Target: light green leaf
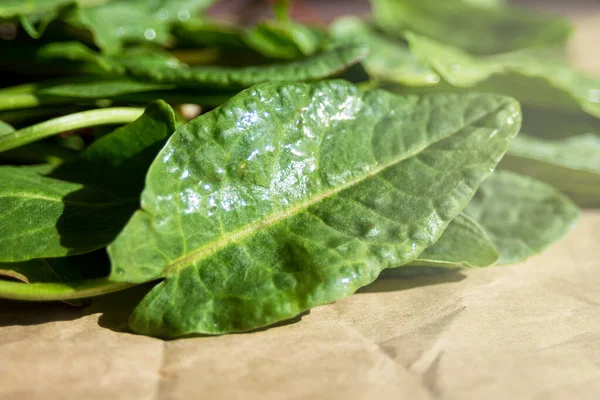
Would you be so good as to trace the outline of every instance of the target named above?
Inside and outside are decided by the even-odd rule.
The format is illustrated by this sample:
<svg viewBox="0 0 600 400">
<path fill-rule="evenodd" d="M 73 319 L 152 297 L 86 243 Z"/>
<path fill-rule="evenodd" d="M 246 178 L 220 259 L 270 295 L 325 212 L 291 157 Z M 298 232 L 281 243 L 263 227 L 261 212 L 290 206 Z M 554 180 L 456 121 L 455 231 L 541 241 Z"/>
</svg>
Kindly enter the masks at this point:
<svg viewBox="0 0 600 400">
<path fill-rule="evenodd" d="M 552 141 L 521 135 L 512 142 L 507 155 L 500 165 L 504 168 L 536 178 L 549 184 L 560 190 L 582 207 L 600 207 L 600 136 L 592 134 L 587 134 Z"/>
<path fill-rule="evenodd" d="M 407 33 L 406 37 L 409 42 L 411 50 L 420 61 L 429 65 L 451 85 L 457 87 L 475 87 L 479 91 L 491 91 L 514 96 L 524 103 L 541 107 L 581 109 L 590 114 L 600 118 L 600 80 L 591 78 L 573 69 L 553 52 L 547 50 L 531 49 L 485 57 L 475 57 L 458 49 L 412 33 Z"/>
<path fill-rule="evenodd" d="M 476 219 L 487 232 L 499 251 L 500 256 L 499 263 L 504 264 L 520 262 L 531 256 L 540 252 L 554 242 L 561 238 L 574 227 L 579 217 L 579 210 L 571 201 L 551 186 L 528 177 L 522 176 L 506 171 L 497 171 L 483 184 L 473 199 L 465 209 L 465 213 Z"/>
<path fill-rule="evenodd" d="M 571 24 L 564 18 L 547 15 L 539 12 L 530 12 L 518 8 L 502 7 L 484 7 L 465 2 L 430 0 L 371 0 L 375 22 L 386 32 L 399 38 L 409 31 L 458 47 L 476 54 L 493 54 L 531 47 L 544 46 L 563 45 L 571 34 Z"/>
<path fill-rule="evenodd" d="M 185 0 L 175 1 L 157 0 L 153 1 L 141 0 L 116 0 L 100 6 L 91 8 L 75 7 L 63 17 L 66 22 L 76 27 L 90 31 L 93 35 L 95 44 L 106 54 L 117 54 L 121 51 L 124 44 L 131 43 L 150 43 L 165 45 L 168 39 L 171 22 L 179 20 L 184 21 L 196 12 L 209 6 L 213 1 L 201 0 Z"/>
<path fill-rule="evenodd" d="M 382 91 L 364 92 L 341 80 L 308 84 L 269 83 L 248 89 L 213 111 L 197 118 L 177 130 L 149 169 L 142 198 L 142 210 L 136 213 L 109 249 L 112 265 L 111 279 L 126 282 L 141 282 L 164 278 L 138 306 L 129 323 L 139 333 L 170 337 L 193 333 L 219 333 L 248 330 L 291 317 L 308 308 L 342 298 L 375 279 L 382 269 L 411 262 L 436 240 L 459 213 L 502 156 L 520 124 L 519 103 L 503 96 L 471 94 L 398 97 Z"/>
<path fill-rule="evenodd" d="M 16 130 L 12 127 L 12 126 L 7 123 L 0 120 L 0 136 L 1 136 L 12 133 Z"/>
<path fill-rule="evenodd" d="M 368 49 L 361 46 L 341 48 L 323 52 L 291 62 L 261 66 L 234 68 L 229 68 L 213 66 L 185 67 L 186 66 L 172 67 L 150 63 L 139 63 L 134 60 L 128 62 L 123 60 L 124 65 L 130 75 L 139 80 L 164 84 L 172 84 L 188 88 L 195 87 L 205 87 L 233 90 L 246 88 L 259 83 L 274 81 L 308 81 L 322 79 L 337 74 L 366 57 Z"/>
<path fill-rule="evenodd" d="M 427 66 L 419 63 L 412 54 L 406 44 L 391 40 L 373 30 L 358 17 L 343 17 L 334 22 L 329 29 L 335 44 L 362 44 L 368 46 L 370 51 L 368 56 L 361 62 L 367 72 L 373 79 L 383 81 L 394 82 L 409 86 L 425 86 L 437 83 L 440 79 L 439 75 Z"/>
<path fill-rule="evenodd" d="M 27 168 L 2 166 L 0 170 L 0 178 L 2 182 L 0 189 L 0 206 L 4 212 L 2 219 L 3 234 L 0 238 L 0 261 L 7 262 L 26 261 L 34 258 L 59 257 L 71 254 L 79 254 L 100 248 L 110 242 L 120 231 L 119 220 L 122 227 L 138 203 L 137 198 L 124 198 L 112 193 L 92 188 L 86 188 L 82 185 L 44 177 Z"/>
<path fill-rule="evenodd" d="M 156 103 L 149 106 L 144 114 L 138 120 L 99 139 L 76 159 L 59 167 L 47 176 L 43 176 L 34 168 L 0 166 L 0 207 L 3 211 L 0 221 L 4 233 L 0 238 L 0 261 L 7 262 L 25 261 L 36 258 L 55 257 L 85 253 L 105 246 L 114 239 L 139 204 L 139 196 L 147 169 L 167 137 L 175 128 L 173 111 L 165 103 Z"/>
<path fill-rule="evenodd" d="M 46 13 L 55 13 L 61 8 L 65 6 L 76 2 L 83 7 L 92 7 L 106 3 L 113 0 L 2 0 L 0 7 L 0 19 L 8 19 L 15 18 L 19 16 L 36 16 L 40 17 Z"/>
<path fill-rule="evenodd" d="M 426 248 L 411 265 L 437 266 L 454 267 L 486 267 L 494 264 L 498 260 L 499 255 L 497 250 L 484 229 L 475 221 L 464 213 L 460 213 L 448 226 L 438 241 L 430 247 Z"/>
</svg>

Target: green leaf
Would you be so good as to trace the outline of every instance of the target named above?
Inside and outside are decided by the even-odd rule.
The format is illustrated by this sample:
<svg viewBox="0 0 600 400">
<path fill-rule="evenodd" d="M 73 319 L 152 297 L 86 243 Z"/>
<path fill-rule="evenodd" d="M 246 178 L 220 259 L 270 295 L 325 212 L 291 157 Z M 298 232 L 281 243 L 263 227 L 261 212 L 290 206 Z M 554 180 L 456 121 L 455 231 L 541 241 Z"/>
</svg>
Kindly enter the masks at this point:
<svg viewBox="0 0 600 400">
<path fill-rule="evenodd" d="M 157 0 L 153 1 L 139 0 L 118 0 L 93 8 L 75 7 L 63 17 L 66 22 L 80 29 L 88 30 L 92 33 L 95 44 L 106 54 L 117 54 L 121 51 L 124 44 L 131 43 L 150 43 L 165 45 L 169 37 L 170 26 L 171 22 L 179 20 L 184 21 L 189 19 L 191 15 L 209 6 L 213 1 L 201 0 L 183 0 L 175 1 Z"/>
<path fill-rule="evenodd" d="M 600 118 L 600 80 L 591 78 L 574 70 L 553 52 L 543 49 L 531 49 L 485 57 L 475 57 L 456 48 L 407 32 L 406 37 L 409 42 L 411 50 L 420 61 L 429 65 L 451 85 L 457 87 L 475 87 L 479 91 L 491 91 L 514 96 L 525 104 L 541 107 L 547 107 L 559 109 L 568 108 L 575 110 L 581 109 L 594 116 Z"/>
<path fill-rule="evenodd" d="M 289 21 L 284 23 L 273 21 L 267 21 L 258 24 L 249 29 L 243 37 L 248 46 L 264 56 L 275 58 L 292 59 L 314 54 L 322 47 L 325 40 L 324 34 L 316 29 Z"/>
<path fill-rule="evenodd" d="M 464 214 L 459 214 L 448 226 L 438 241 L 430 247 L 426 248 L 411 265 L 439 266 L 452 267 L 486 267 L 494 264 L 498 260 L 499 255 L 497 250 L 485 231 L 478 223 L 468 216 Z"/>
<path fill-rule="evenodd" d="M 248 48 L 243 39 L 243 34 L 237 26 L 225 23 L 226 22 L 198 19 L 191 19 L 188 21 L 174 24 L 172 28 L 172 33 L 175 37 L 180 45 L 198 48 L 202 48 L 206 47 L 227 50 L 242 50 Z"/>
<path fill-rule="evenodd" d="M 437 83 L 440 79 L 439 75 L 427 66 L 419 63 L 411 53 L 406 44 L 391 40 L 373 30 L 358 17 L 344 17 L 335 21 L 330 28 L 330 32 L 335 44 L 362 44 L 368 46 L 370 51 L 368 56 L 362 62 L 365 69 L 372 78 L 377 80 L 398 83 L 409 86 L 425 86 Z"/>
<path fill-rule="evenodd" d="M 504 264 L 520 262 L 531 256 L 540 252 L 554 242 L 561 238 L 574 227 L 579 217 L 579 210 L 571 201 L 551 186 L 528 177 L 522 176 L 506 171 L 497 171 L 483 184 L 473 199 L 466 208 L 465 212 L 479 222 L 487 232 L 499 251 L 500 256 L 499 263 Z"/>
<path fill-rule="evenodd" d="M 83 7 L 93 7 L 113 0 L 3 0 L 0 6 L 0 19 L 12 19 L 21 16 L 36 16 L 40 17 L 46 13 L 55 13 L 63 7 L 76 2 Z"/>
<path fill-rule="evenodd" d="M 188 90 L 176 88 L 172 85 L 142 82 L 124 78 L 83 77 L 79 79 L 55 80 L 31 85 L 25 90 L 17 92 L 6 92 L 12 88 L 0 90 L 0 110 L 17 110 L 37 107 L 36 113 L 40 105 L 59 105 L 72 104 L 76 102 L 80 105 L 85 104 L 97 106 L 95 100 L 109 100 L 114 104 L 127 104 L 136 103 L 145 105 L 149 103 L 160 99 L 174 103 L 192 103 L 216 107 L 236 93 L 235 92 L 210 90 L 211 91 Z"/>
<path fill-rule="evenodd" d="M 519 103 L 503 96 L 471 94 L 398 97 L 383 91 L 363 92 L 345 81 L 327 81 L 313 84 L 271 83 L 249 88 L 215 110 L 196 118 L 176 131 L 150 168 L 142 198 L 142 210 L 135 214 L 109 249 L 112 265 L 111 279 L 126 282 L 142 282 L 163 278 L 144 299 L 131 317 L 130 326 L 138 333 L 169 337 L 193 333 L 222 333 L 252 329 L 294 316 L 305 309 L 344 297 L 376 278 L 382 269 L 409 263 L 439 238 L 449 222 L 457 216 L 502 156 L 520 124 Z"/>
<path fill-rule="evenodd" d="M 591 133 L 559 140 L 546 140 L 529 136 L 520 135 L 511 143 L 508 154 L 501 163 L 502 167 L 522 174 L 527 175 L 548 183 L 567 195 L 580 206 L 587 207 L 600 207 L 600 137 Z"/>
<path fill-rule="evenodd" d="M 186 66 L 172 67 L 150 63 L 140 63 L 133 60 L 129 61 L 123 60 L 124 65 L 130 75 L 139 80 L 164 84 L 172 84 L 188 88 L 197 87 L 225 89 L 229 90 L 246 88 L 260 83 L 274 81 L 308 81 L 322 79 L 336 74 L 366 57 L 368 48 L 355 46 L 341 48 L 316 54 L 299 60 L 280 64 L 235 68 L 229 68 L 213 66 L 185 67 Z"/>
<path fill-rule="evenodd" d="M 572 31 L 571 24 L 564 18 L 547 15 L 539 12 L 529 12 L 518 8 L 500 7 L 483 7 L 465 2 L 430 0 L 371 0 L 375 21 L 386 32 L 399 38 L 409 31 L 458 47 L 475 54 L 493 54 L 531 47 L 544 46 L 564 45 Z"/>
<path fill-rule="evenodd" d="M 55 257 L 85 253 L 105 246 L 114 239 L 138 205 L 146 171 L 165 140 L 176 129 L 173 111 L 165 103 L 155 103 L 150 105 L 139 119 L 97 140 L 87 150 L 74 160 L 61 166 L 47 176 L 43 176 L 34 168 L 0 166 L 0 207 L 3 211 L 2 222 L 3 234 L 0 238 L 0 261 L 7 262 L 25 261 L 36 258 Z"/>
</svg>

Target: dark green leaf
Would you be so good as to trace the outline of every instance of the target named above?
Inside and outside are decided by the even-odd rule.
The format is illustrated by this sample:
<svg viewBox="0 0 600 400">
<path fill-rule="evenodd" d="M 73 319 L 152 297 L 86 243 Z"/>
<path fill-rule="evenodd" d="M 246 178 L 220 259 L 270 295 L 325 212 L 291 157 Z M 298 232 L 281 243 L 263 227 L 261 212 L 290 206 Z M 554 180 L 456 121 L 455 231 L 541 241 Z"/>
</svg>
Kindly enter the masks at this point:
<svg viewBox="0 0 600 400">
<path fill-rule="evenodd" d="M 341 48 L 316 54 L 299 60 L 280 64 L 237 68 L 230 68 L 211 66 L 189 67 L 171 67 L 159 64 L 123 60 L 124 65 L 130 75 L 139 80 L 164 84 L 171 84 L 188 88 L 194 87 L 215 88 L 231 90 L 246 88 L 259 83 L 274 81 L 308 81 L 322 79 L 339 73 L 348 67 L 362 60 L 367 54 L 367 48 L 359 46 Z"/>
<path fill-rule="evenodd" d="M 275 58 L 292 59 L 313 54 L 322 48 L 325 39 L 324 34 L 316 29 L 289 21 L 283 23 L 272 21 L 263 22 L 251 28 L 244 36 L 244 41 L 254 50 L 265 56 Z"/>
<path fill-rule="evenodd" d="M 371 0 L 375 20 L 378 25 L 387 32 L 398 37 L 403 36 L 408 30 L 477 54 L 491 54 L 538 46 L 564 45 L 572 30 L 570 23 L 564 18 L 530 12 L 516 8 L 502 7 L 484 7 L 466 2 L 430 0 Z"/>
<path fill-rule="evenodd" d="M 59 167 L 48 176 L 42 176 L 36 169 L 20 167 L 0 167 L 1 184 L 0 191 L 0 207 L 3 211 L 2 220 L 3 234 L 0 238 L 0 261 L 11 262 L 24 261 L 36 258 L 57 257 L 88 252 L 105 246 L 118 234 L 139 203 L 139 196 L 147 169 L 165 140 L 175 129 L 174 113 L 165 103 L 156 103 L 149 106 L 143 116 L 134 122 L 98 140 L 76 159 Z"/>
<path fill-rule="evenodd" d="M 519 262 L 542 251 L 551 244 L 561 238 L 573 228 L 579 217 L 579 210 L 571 201 L 551 186 L 528 177 L 522 176 L 506 171 L 497 171 L 483 184 L 473 199 L 464 211 L 479 222 L 487 232 L 499 251 L 500 256 L 499 263 L 506 264 Z"/>
<path fill-rule="evenodd" d="M 129 323 L 136 332 L 160 336 L 177 336 L 194 332 L 219 333 L 252 329 L 294 316 L 305 309 L 344 297 L 377 277 L 382 269 L 409 263 L 438 239 L 449 222 L 457 216 L 503 154 L 521 124 L 518 102 L 496 95 L 446 95 L 397 97 L 383 91 L 363 92 L 342 80 L 309 84 L 270 83 L 247 89 L 219 108 L 195 119 L 177 130 L 150 168 L 142 198 L 142 211 L 136 213 L 109 249 L 113 269 L 112 280 L 138 282 L 164 278 L 138 306 Z"/>
</svg>

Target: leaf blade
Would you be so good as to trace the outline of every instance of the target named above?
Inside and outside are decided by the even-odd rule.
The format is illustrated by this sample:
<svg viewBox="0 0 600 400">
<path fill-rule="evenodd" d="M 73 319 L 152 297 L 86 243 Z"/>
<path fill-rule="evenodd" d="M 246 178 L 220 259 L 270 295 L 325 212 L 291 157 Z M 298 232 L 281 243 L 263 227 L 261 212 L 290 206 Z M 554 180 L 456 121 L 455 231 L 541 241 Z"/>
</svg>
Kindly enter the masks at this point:
<svg viewBox="0 0 600 400">
<path fill-rule="evenodd" d="M 139 282 L 165 277 L 138 306 L 129 323 L 138 332 L 167 337 L 193 332 L 220 333 L 250 329 L 292 316 L 306 308 L 342 297 L 376 278 L 382 268 L 409 262 L 440 236 L 444 227 L 460 212 L 480 182 L 490 173 L 490 164 L 499 159 L 518 128 L 519 105 L 508 98 L 478 95 L 398 98 L 380 91 L 364 94 L 348 83 L 336 81 L 313 84 L 265 84 L 245 91 L 220 108 L 183 126 L 170 140 L 150 169 L 142 199 L 143 211 L 137 213 L 109 249 L 113 267 L 112 280 Z M 381 184 L 410 186 L 418 196 L 406 195 L 397 190 L 384 192 L 398 200 L 383 199 L 378 207 L 370 196 L 379 197 Z M 471 150 L 472 162 L 452 160 L 453 143 L 443 140 L 454 135 Z M 285 180 L 289 174 L 276 172 L 280 161 L 292 169 L 290 178 L 303 183 L 299 189 Z M 414 208 L 412 213 L 401 212 L 406 226 L 393 219 L 399 203 Z M 431 184 L 441 169 L 451 170 L 446 180 Z M 436 192 L 436 205 L 423 205 L 422 199 Z M 212 209 L 210 191 L 220 187 L 214 200 L 219 208 Z M 227 179 L 246 182 L 236 192 Z M 378 158 L 364 151 L 361 144 L 374 148 Z M 265 149 L 261 156 L 251 156 L 252 149 Z M 403 126 L 408 137 L 393 135 Z M 310 165 L 319 156 L 319 169 Z M 368 132 L 364 136 L 343 132 Z M 174 192 L 184 197 L 164 197 Z M 420 172 L 416 176 L 410 171 L 413 166 Z M 223 148 L 231 152 L 228 156 L 220 153 Z M 486 148 L 483 155 L 473 149 Z M 398 240 L 389 245 L 384 238 Z M 422 161 L 413 156 L 422 152 Z M 412 130 L 402 124 L 412 122 Z"/>
<path fill-rule="evenodd" d="M 486 230 L 497 247 L 500 254 L 499 264 L 506 264 L 519 262 L 541 251 L 554 242 L 561 238 L 573 228 L 579 217 L 579 209 L 567 198 L 551 186 L 539 181 L 507 171 L 497 171 L 483 184 L 474 198 L 465 209 L 465 213 L 477 220 Z"/>
</svg>

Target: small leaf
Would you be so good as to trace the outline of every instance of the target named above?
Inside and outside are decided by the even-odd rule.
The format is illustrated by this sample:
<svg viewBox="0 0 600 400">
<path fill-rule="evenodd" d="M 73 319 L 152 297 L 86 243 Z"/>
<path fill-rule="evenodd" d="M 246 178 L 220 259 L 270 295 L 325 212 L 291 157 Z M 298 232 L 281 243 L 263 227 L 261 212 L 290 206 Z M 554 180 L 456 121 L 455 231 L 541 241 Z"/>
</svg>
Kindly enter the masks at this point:
<svg viewBox="0 0 600 400">
<path fill-rule="evenodd" d="M 555 189 L 548 185 L 530 178 L 506 171 L 497 171 L 483 184 L 473 199 L 465 209 L 465 213 L 476 219 L 487 232 L 499 251 L 500 256 L 499 263 L 504 264 L 520 262 L 531 256 L 540 252 L 554 242 L 561 238 L 574 227 L 579 217 L 579 210 L 572 202 Z"/>
<path fill-rule="evenodd" d="M 500 165 L 504 168 L 536 178 L 549 184 L 560 190 L 582 207 L 600 207 L 600 137 L 591 133 L 559 140 L 545 140 L 529 136 L 521 135 L 512 142 L 507 155 Z"/>
<path fill-rule="evenodd" d="M 230 90 L 246 88 L 259 83 L 274 81 L 308 81 L 322 79 L 337 74 L 366 57 L 368 49 L 361 46 L 341 48 L 320 53 L 291 62 L 261 66 L 230 68 L 211 66 L 185 67 L 171 67 L 160 64 L 122 60 L 127 72 L 133 77 L 139 80 L 164 84 L 171 84 L 188 88 L 198 87 L 226 89 Z"/>
<path fill-rule="evenodd" d="M 486 267 L 492 265 L 498 260 L 499 256 L 498 252 L 493 243 L 488 236 L 486 231 L 475 221 L 462 212 L 448 226 L 438 241 L 430 247 L 426 248 L 411 265 L 441 266 L 450 267 Z"/>
<path fill-rule="evenodd" d="M 309 84 L 269 83 L 248 89 L 213 111 L 196 118 L 176 131 L 150 168 L 142 198 L 142 210 L 136 213 L 109 249 L 112 265 L 111 279 L 136 283 L 163 278 L 138 306 L 129 323 L 139 333 L 171 337 L 191 333 L 221 333 L 252 329 L 291 317 L 308 308 L 344 297 L 375 279 L 382 269 L 409 263 L 438 239 L 449 222 L 456 217 L 501 157 L 519 127 L 519 106 L 514 100 L 496 95 L 446 95 L 397 97 L 383 91 L 363 92 L 342 80 Z"/>
<path fill-rule="evenodd" d="M 311 55 L 318 51 L 323 45 L 325 38 L 323 33 L 314 28 L 288 21 L 284 23 L 272 21 L 265 21 L 254 26 L 242 37 L 250 48 L 265 56 L 275 58 L 292 59 L 301 57 Z"/>
<path fill-rule="evenodd" d="M 539 46 L 553 46 L 564 45 L 571 34 L 572 28 L 567 19 L 544 14 L 539 12 L 530 12 L 518 8 L 504 7 L 483 7 L 463 1 L 413 0 L 371 0 L 375 22 L 385 31 L 391 35 L 402 38 L 407 30 L 434 39 L 476 54 L 492 54 Z"/>
<path fill-rule="evenodd" d="M 479 91 L 491 91 L 514 96 L 525 104 L 541 107 L 547 107 L 559 109 L 568 108 L 576 110 L 582 109 L 589 114 L 600 118 L 600 80 L 591 78 L 574 70 L 554 53 L 547 50 L 531 49 L 485 57 L 475 57 L 456 48 L 407 32 L 406 37 L 415 56 L 421 61 L 429 65 L 451 85 L 457 87 L 475 87 Z"/>
<path fill-rule="evenodd" d="M 437 83 L 441 79 L 433 70 L 417 61 L 408 48 L 406 44 L 391 40 L 373 30 L 359 18 L 353 17 L 343 17 L 334 22 L 330 28 L 330 32 L 334 40 L 334 43 L 343 44 L 359 43 L 368 46 L 370 50 L 369 55 L 362 62 L 369 75 L 374 79 L 383 81 L 394 82 L 409 86 L 425 86 Z"/>
</svg>

